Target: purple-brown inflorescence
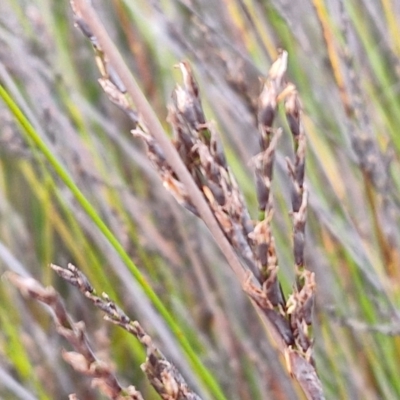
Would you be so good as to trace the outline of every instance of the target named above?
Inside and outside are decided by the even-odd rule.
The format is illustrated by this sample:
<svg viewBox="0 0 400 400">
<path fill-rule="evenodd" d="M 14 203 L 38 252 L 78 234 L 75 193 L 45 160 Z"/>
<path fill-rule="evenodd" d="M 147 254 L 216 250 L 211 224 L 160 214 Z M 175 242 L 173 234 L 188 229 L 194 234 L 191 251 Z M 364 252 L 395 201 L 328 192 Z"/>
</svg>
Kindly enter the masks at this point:
<svg viewBox="0 0 400 400">
<path fill-rule="evenodd" d="M 304 267 L 305 230 L 307 211 L 307 190 L 304 183 L 305 169 L 306 139 L 301 119 L 301 106 L 295 86 L 286 80 L 287 56 L 286 51 L 281 51 L 278 58 L 272 65 L 263 86 L 258 102 L 258 125 L 260 137 L 261 153 L 254 157 L 253 163 L 255 171 L 259 209 L 260 213 L 259 220 L 250 236 L 253 241 L 254 253 L 257 265 L 261 272 L 260 276 L 263 289 L 261 293 L 253 285 L 249 285 L 248 292 L 268 315 L 269 318 L 277 328 L 286 344 L 303 355 L 308 361 L 312 362 L 312 341 L 308 329 L 312 321 L 312 312 L 315 288 L 314 274 Z M 273 214 L 273 205 L 271 189 L 275 151 L 278 140 L 281 135 L 280 129 L 273 128 L 274 121 L 278 104 L 284 102 L 285 114 L 294 145 L 294 161 L 286 158 L 291 185 L 291 192 L 293 231 L 293 251 L 296 273 L 296 284 L 291 295 L 285 300 L 277 277 L 278 269 L 278 262 L 274 239 L 271 230 L 271 222 Z"/>
<path fill-rule="evenodd" d="M 233 247 L 253 272 L 257 275 L 257 271 L 254 261 L 251 246 L 251 241 L 248 236 L 253 228 L 249 214 L 243 198 L 235 179 L 228 166 L 214 124 L 210 122 L 206 122 L 201 104 L 199 91 L 190 67 L 185 60 L 179 64 L 183 77 L 184 87 L 178 86 L 174 92 L 172 104 L 169 108 L 169 119 L 175 134 L 175 145 L 198 187 L 200 188 L 222 230 Z"/>
<path fill-rule="evenodd" d="M 134 386 L 122 387 L 115 376 L 112 367 L 101 360 L 97 359 L 89 344 L 86 334 L 84 322 L 75 322 L 66 310 L 59 294 L 51 287 L 44 288 L 41 284 L 34 279 L 21 276 L 11 272 L 6 275 L 11 283 L 19 289 L 23 294 L 48 305 L 53 310 L 53 317 L 59 334 L 65 338 L 73 347 L 74 351 L 63 351 L 62 356 L 76 371 L 91 378 L 93 386 L 100 390 L 106 398 L 120 400 L 144 400 L 141 394 Z M 199 396 L 191 390 L 182 376 L 174 365 L 170 362 L 166 358 L 154 344 L 151 338 L 137 321 L 133 321 L 105 294 L 98 296 L 86 276 L 74 266 L 69 264 L 67 269 L 55 265 L 51 266 L 56 273 L 65 280 L 79 289 L 82 294 L 91 301 L 94 305 L 105 313 L 105 319 L 120 326 L 139 340 L 146 349 L 148 357 L 141 367 L 150 382 L 162 399 L 169 400 L 202 400 Z"/>
<path fill-rule="evenodd" d="M 175 88 L 169 108 L 168 120 L 174 132 L 173 144 L 176 150 L 171 152 L 164 139 L 145 111 L 143 115 L 137 114 L 129 97 L 140 99 L 136 89 L 127 93 L 118 83 L 109 55 L 102 51 L 95 34 L 78 15 L 77 24 L 90 39 L 95 49 L 102 78 L 100 82 L 111 100 L 133 117 L 135 124 L 134 135 L 143 139 L 147 146 L 148 155 L 164 184 L 181 205 L 203 219 L 213 232 L 247 294 L 257 306 L 261 318 L 266 319 L 288 363 L 287 368 L 300 383 L 308 398 L 323 399 L 322 387 L 316 374 L 312 359 L 312 339 L 309 332 L 315 288 L 314 274 L 306 269 L 304 263 L 305 228 L 307 212 L 307 191 L 304 183 L 306 139 L 302 125 L 300 104 L 295 86 L 286 80 L 288 52 L 281 51 L 277 60 L 273 63 L 265 80 L 258 101 L 257 117 L 261 152 L 253 158 L 259 213 L 257 222 L 252 221 L 243 196 L 228 165 L 214 124 L 206 119 L 201 102 L 200 91 L 189 63 L 183 60 L 178 65 L 183 77 L 183 85 Z M 291 188 L 293 231 L 293 249 L 296 279 L 292 294 L 285 299 L 278 278 L 279 264 L 271 224 L 273 213 L 272 183 L 275 153 L 281 130 L 273 127 L 278 107 L 280 102 L 284 102 L 287 121 L 294 143 L 294 160 L 287 159 Z M 218 225 L 214 227 L 208 215 L 209 210 Z M 240 257 L 241 264 L 231 258 L 235 253 Z M 182 162 L 185 174 L 179 170 Z M 143 120 L 146 113 L 148 120 Z M 125 68 L 114 68 L 121 71 Z M 113 62 L 118 63 L 116 57 Z"/>
<path fill-rule="evenodd" d="M 66 269 L 52 264 L 53 269 L 60 276 L 72 285 L 76 286 L 85 297 L 92 301 L 94 305 L 105 313 L 105 319 L 121 327 L 128 332 L 136 337 L 143 345 L 146 349 L 147 353 L 147 357 L 145 362 L 141 367 L 152 385 L 162 399 L 169 400 L 202 400 L 199 396 L 191 390 L 177 369 L 162 353 L 154 344 L 151 338 L 137 321 L 132 321 L 104 292 L 101 297 L 97 295 L 94 289 L 84 274 L 77 268 L 70 263 Z"/>
<path fill-rule="evenodd" d="M 62 355 L 65 361 L 69 364 L 78 372 L 91 378 L 92 386 L 97 388 L 106 398 L 120 400 L 144 400 L 141 394 L 134 386 L 122 387 L 115 376 L 112 367 L 97 358 L 91 348 L 87 339 L 85 326 L 83 322 L 75 322 L 67 312 L 59 294 L 53 287 L 43 287 L 39 282 L 32 278 L 28 277 L 24 277 L 12 272 L 8 272 L 6 276 L 12 284 L 16 287 L 26 296 L 41 302 L 47 305 L 51 308 L 53 317 L 58 334 L 65 338 L 70 344 L 74 351 L 69 351 L 63 350 Z M 85 291 L 92 290 L 91 286 L 84 276 L 80 283 Z"/>
</svg>

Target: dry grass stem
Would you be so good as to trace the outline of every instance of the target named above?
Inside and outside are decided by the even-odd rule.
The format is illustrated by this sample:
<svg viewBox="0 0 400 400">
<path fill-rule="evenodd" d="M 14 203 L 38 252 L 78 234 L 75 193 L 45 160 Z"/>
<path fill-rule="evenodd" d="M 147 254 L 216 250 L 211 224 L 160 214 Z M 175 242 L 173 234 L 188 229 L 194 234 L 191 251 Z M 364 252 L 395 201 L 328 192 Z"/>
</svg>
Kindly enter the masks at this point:
<svg viewBox="0 0 400 400">
<path fill-rule="evenodd" d="M 147 100 L 139 88 L 137 84 L 116 48 L 107 34 L 106 30 L 98 19 L 96 14 L 89 3 L 84 0 L 76 0 L 71 2 L 75 18 L 79 21 L 78 26 L 83 26 L 85 35 L 90 37 L 92 42 L 98 43 L 100 51 L 98 54 L 104 57 L 104 62 L 100 64 L 112 65 L 111 70 L 117 74 L 118 78 L 113 80 L 122 82 L 124 86 L 122 92 L 126 91 L 130 98 L 129 101 L 133 102 L 139 115 L 140 125 L 155 138 L 170 166 L 176 175 L 185 187 L 190 196 L 191 201 L 212 233 L 215 238 L 217 243 L 226 257 L 230 265 L 242 282 L 245 280 L 245 274 L 242 266 L 237 256 L 230 246 L 208 206 L 184 164 L 178 155 L 176 150 L 167 137 L 159 121 L 153 111 Z M 104 74 L 103 78 L 112 81 L 108 70 L 99 70 Z M 113 84 L 115 88 L 119 88 Z"/>
</svg>

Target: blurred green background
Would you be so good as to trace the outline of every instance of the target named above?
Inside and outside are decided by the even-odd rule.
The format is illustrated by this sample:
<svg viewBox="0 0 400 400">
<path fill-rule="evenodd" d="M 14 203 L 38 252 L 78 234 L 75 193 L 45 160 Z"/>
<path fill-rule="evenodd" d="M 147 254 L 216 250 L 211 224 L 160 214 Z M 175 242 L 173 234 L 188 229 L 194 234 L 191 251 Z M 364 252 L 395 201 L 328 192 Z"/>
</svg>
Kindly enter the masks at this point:
<svg viewBox="0 0 400 400">
<path fill-rule="evenodd" d="M 399 213 L 400 100 L 399 96 L 400 2 L 395 0 L 307 1 L 215 0 L 95 0 L 93 4 L 168 133 L 166 115 L 171 93 L 180 76 L 173 66 L 182 59 L 190 60 L 198 80 L 207 118 L 216 121 L 229 162 L 244 193 L 253 218 L 257 219 L 257 205 L 250 159 L 259 151 L 255 117 L 261 77 L 265 76 L 280 47 L 289 52 L 288 77 L 297 87 L 304 111 L 303 122 L 308 140 L 306 180 L 310 194 L 306 244 L 307 267 L 316 273 L 317 291 L 314 326 L 316 367 L 328 399 L 400 399 L 399 359 L 400 245 Z M 213 374 L 229 399 L 292 399 L 303 398 L 267 337 L 252 307 L 202 222 L 178 205 L 164 189 L 139 140 L 132 137 L 130 120 L 107 99 L 97 82 L 99 77 L 90 43 L 75 27 L 68 0 L 1 0 L 0 5 L 0 81 L 133 260 L 174 317 L 195 350 Z M 65 267 L 69 261 L 84 271 L 99 292 L 105 291 L 134 319 L 138 319 L 165 354 L 175 363 L 196 391 L 208 397 L 195 372 L 189 367 L 176 338 L 148 300 L 127 267 L 14 118 L 4 103 L 0 100 L 0 273 L 10 270 L 33 277 L 58 289 L 74 319 L 85 321 L 92 346 L 100 358 L 111 361 L 122 384 L 135 384 L 147 399 L 157 398 L 139 368 L 146 355 L 133 337 L 103 321 L 100 313 L 73 288 L 67 286 L 47 267 L 51 262 Z M 58 337 L 49 314 L 38 304 L 25 300 L 3 279 L 0 285 L 0 397 L 6 399 L 61 399 L 74 392 L 82 399 L 101 398 L 85 377 L 78 374 L 60 358 L 60 349 L 69 346 Z M 292 142 L 283 118 L 277 119 L 284 132 L 279 142 L 273 191 L 275 200 L 274 233 L 279 254 L 280 276 L 285 292 L 290 292 L 294 275 L 291 245 L 290 188 L 284 157 L 292 155 Z"/>
</svg>

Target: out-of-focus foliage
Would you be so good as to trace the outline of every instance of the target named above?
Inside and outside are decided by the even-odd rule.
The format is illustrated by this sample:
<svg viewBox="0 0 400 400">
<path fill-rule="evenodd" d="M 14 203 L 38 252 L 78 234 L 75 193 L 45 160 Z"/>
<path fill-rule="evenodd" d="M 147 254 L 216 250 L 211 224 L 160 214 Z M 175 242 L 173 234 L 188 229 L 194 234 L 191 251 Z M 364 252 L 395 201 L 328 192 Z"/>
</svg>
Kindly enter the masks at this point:
<svg viewBox="0 0 400 400">
<path fill-rule="evenodd" d="M 94 5 L 167 131 L 167 105 L 176 81 L 180 79 L 173 66 L 182 59 L 190 60 L 199 83 L 207 118 L 216 120 L 228 157 L 228 161 L 246 197 L 253 219 L 257 219 L 256 199 L 250 160 L 259 150 L 255 113 L 261 86 L 259 78 L 265 76 L 280 47 L 289 52 L 289 79 L 295 83 L 302 101 L 304 126 L 308 141 L 306 178 L 309 194 L 305 263 L 317 276 L 317 294 L 314 326 L 316 367 L 328 398 L 399 399 L 400 382 L 398 378 L 400 273 L 399 157 L 400 153 L 398 80 L 400 49 L 399 6 L 398 2 L 359 0 L 350 2 L 308 1 L 205 0 L 187 1 L 95 0 Z M 89 42 L 75 29 L 68 0 L 1 0 L 0 5 L 0 81 L 106 223 L 175 318 L 191 344 L 215 376 L 228 399 L 302 398 L 272 346 L 268 342 L 257 317 L 202 222 L 177 204 L 166 191 L 143 151 L 142 143 L 130 135 L 131 123 L 103 94 L 97 82 L 98 74 Z M 197 391 L 203 395 L 198 376 L 190 369 L 175 337 L 155 311 L 124 264 L 36 148 L 26 137 L 4 105 L 0 102 L 0 273 L 11 270 L 56 287 L 63 295 L 67 308 L 76 320 L 84 320 L 95 352 L 107 360 L 113 360 L 117 377 L 138 387 L 146 398 L 157 398 L 139 369 L 145 354 L 134 338 L 103 322 L 100 315 L 72 288 L 64 286 L 47 265 L 52 262 L 62 265 L 72 262 L 86 274 L 98 291 L 105 291 L 134 319 L 138 319 Z M 4 281 L 0 286 L 0 396 L 5 399 L 62 398 L 75 391 L 83 399 L 97 398 L 87 379 L 73 371 L 60 357 L 61 342 L 47 314 L 38 305 L 25 301 Z M 273 191 L 275 200 L 274 229 L 284 290 L 289 292 L 294 272 L 291 247 L 290 194 L 284 156 L 292 154 L 290 133 L 282 117 L 283 134 L 279 142 Z"/>
</svg>

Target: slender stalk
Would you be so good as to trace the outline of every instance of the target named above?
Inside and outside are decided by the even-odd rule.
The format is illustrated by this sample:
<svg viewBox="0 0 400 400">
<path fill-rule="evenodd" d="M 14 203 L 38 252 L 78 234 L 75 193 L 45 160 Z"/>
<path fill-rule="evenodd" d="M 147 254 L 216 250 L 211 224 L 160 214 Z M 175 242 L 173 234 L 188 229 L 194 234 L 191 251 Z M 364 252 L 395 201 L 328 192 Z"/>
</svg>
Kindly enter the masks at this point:
<svg viewBox="0 0 400 400">
<path fill-rule="evenodd" d="M 107 56 L 110 63 L 127 89 L 127 91 L 148 129 L 161 147 L 168 162 L 190 195 L 192 201 L 199 213 L 201 218 L 205 223 L 214 237 L 216 242 L 225 256 L 229 264 L 241 282 L 245 282 L 246 276 L 244 270 L 236 254 L 221 230 L 201 193 L 173 145 L 167 137 L 161 124 L 125 63 L 122 57 L 108 35 L 104 27 L 98 18 L 94 10 L 86 0 L 74 0 L 74 4 L 81 15 L 100 44 L 102 49 Z"/>
</svg>

